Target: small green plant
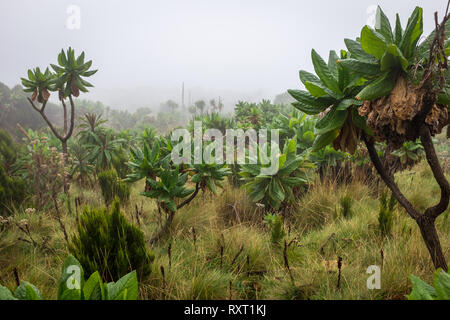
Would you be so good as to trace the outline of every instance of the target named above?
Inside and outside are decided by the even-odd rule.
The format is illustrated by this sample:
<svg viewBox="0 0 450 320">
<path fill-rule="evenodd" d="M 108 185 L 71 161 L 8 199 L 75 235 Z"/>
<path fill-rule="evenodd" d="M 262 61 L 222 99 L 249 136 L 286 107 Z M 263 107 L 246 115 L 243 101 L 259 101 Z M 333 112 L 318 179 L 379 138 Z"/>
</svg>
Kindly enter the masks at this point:
<svg viewBox="0 0 450 320">
<path fill-rule="evenodd" d="M 112 169 L 103 171 L 98 174 L 98 179 L 104 201 L 108 207 L 116 196 L 119 198 L 122 203 L 128 202 L 130 195 L 130 190 L 129 185 L 125 182 L 119 179 L 115 169 Z"/>
<path fill-rule="evenodd" d="M 161 171 L 161 166 L 168 167 L 168 158 L 164 154 L 159 141 L 155 141 L 151 147 L 148 143 L 143 143 L 143 148 L 138 147 L 130 149 L 130 159 L 127 164 L 129 167 L 129 172 L 125 181 L 132 182 L 136 182 L 142 179 L 145 179 L 145 191 L 150 191 L 151 189 L 149 179 L 154 180 Z"/>
<path fill-rule="evenodd" d="M 350 195 L 346 195 L 340 198 L 340 215 L 344 217 L 345 218 L 351 218 L 353 214 L 353 208 L 352 210 L 353 200 Z"/>
<path fill-rule="evenodd" d="M 217 187 L 223 188 L 222 182 L 225 178 L 225 177 L 230 175 L 231 171 L 223 164 L 221 165 L 213 163 L 214 164 L 194 164 L 190 170 L 192 175 L 190 179 L 190 182 L 198 184 L 201 190 L 204 192 L 208 190 L 216 194 L 217 194 Z"/>
<path fill-rule="evenodd" d="M 408 168 L 419 162 L 424 152 L 424 149 L 420 142 L 410 141 L 406 141 L 400 148 L 392 152 L 392 154 L 398 157 L 403 168 Z"/>
<path fill-rule="evenodd" d="M 410 275 L 410 278 L 413 285 L 413 288 L 410 294 L 407 296 L 409 300 L 450 300 L 450 275 L 446 272 L 440 268 L 435 271 L 433 278 L 433 286 L 429 285 L 424 281 L 414 275 Z"/>
<path fill-rule="evenodd" d="M 270 228 L 271 232 L 271 240 L 273 244 L 278 245 L 279 245 L 281 241 L 284 237 L 285 236 L 285 232 L 283 228 L 283 223 L 282 218 L 280 215 L 274 214 L 267 214 L 264 218 L 264 223 Z"/>
<path fill-rule="evenodd" d="M 266 165 L 261 164 L 262 155 L 258 157 L 256 164 L 246 164 L 241 166 L 242 170 L 240 174 L 247 183 L 241 187 L 248 189 L 250 200 L 254 202 L 263 202 L 267 209 L 279 210 L 281 206 L 284 208 L 295 201 L 295 194 L 308 185 L 308 171 L 315 166 L 306 159 L 305 154 L 297 155 L 297 150 L 296 137 L 285 142 L 282 155 L 281 153 L 277 159 L 279 161 L 278 170 L 274 175 L 264 175 L 262 170 Z M 261 155 L 261 149 L 258 153 Z"/>
<path fill-rule="evenodd" d="M 102 278 L 106 281 L 112 281 L 121 277 L 132 270 L 136 270 L 139 278 L 142 278 L 150 273 L 150 264 L 154 257 L 146 250 L 144 236 L 142 231 L 128 221 L 120 210 L 120 201 L 116 198 L 109 213 L 106 208 L 98 209 L 92 209 L 84 208 L 84 212 L 80 217 L 77 228 L 77 233 L 69 243 L 69 250 L 80 262 L 88 273 L 92 273 L 98 270 Z"/>
<path fill-rule="evenodd" d="M 63 264 L 61 277 L 59 281 L 57 300 L 137 300 L 138 296 L 138 282 L 135 270 L 125 275 L 116 282 L 104 283 L 97 271 L 92 274 L 88 280 L 84 281 L 84 271 L 81 265 L 77 259 L 69 255 Z M 43 300 L 41 293 L 34 285 L 26 281 L 21 281 L 21 284 L 17 287 L 13 293 L 7 288 L 0 285 L 0 300 Z"/>
<path fill-rule="evenodd" d="M 382 236 L 387 236 L 391 234 L 392 227 L 393 223 L 393 213 L 396 204 L 396 200 L 392 193 L 388 199 L 387 191 L 383 191 L 380 198 L 380 209 L 378 218 L 379 226 L 379 230 Z"/>
</svg>

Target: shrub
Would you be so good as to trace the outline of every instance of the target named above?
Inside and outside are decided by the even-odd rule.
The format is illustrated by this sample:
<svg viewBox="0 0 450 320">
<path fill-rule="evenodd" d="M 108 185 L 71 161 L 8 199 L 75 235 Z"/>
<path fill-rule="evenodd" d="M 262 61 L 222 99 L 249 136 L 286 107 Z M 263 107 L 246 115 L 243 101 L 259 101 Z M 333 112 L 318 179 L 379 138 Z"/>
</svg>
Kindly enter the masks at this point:
<svg viewBox="0 0 450 320">
<path fill-rule="evenodd" d="M 0 162 L 8 174 L 11 170 L 11 168 L 16 160 L 17 154 L 17 148 L 8 132 L 0 129 Z"/>
<path fill-rule="evenodd" d="M 65 157 L 63 153 L 59 153 L 56 147 L 50 147 L 49 138 L 43 134 L 30 130 L 25 132 L 28 142 L 26 146 L 27 153 L 23 154 L 18 161 L 20 165 L 23 176 L 25 176 L 30 190 L 34 196 L 35 203 L 35 207 L 39 209 L 46 208 L 57 199 L 63 190 L 69 174 L 68 170 L 69 162 Z"/>
<path fill-rule="evenodd" d="M 130 189 L 128 184 L 120 180 L 115 169 L 112 169 L 103 171 L 98 174 L 98 179 L 104 201 L 108 207 L 116 196 L 119 198 L 122 203 L 128 202 L 130 195 Z"/>
<path fill-rule="evenodd" d="M 16 205 L 20 205 L 26 197 L 26 193 L 23 191 L 26 190 L 24 181 L 18 178 L 12 178 L 6 175 L 5 171 L 2 165 L 0 165 L 0 215 L 7 216 L 11 214 L 10 207 Z"/>
<path fill-rule="evenodd" d="M 353 214 L 352 206 L 353 202 L 353 199 L 348 195 L 344 195 L 346 196 L 341 197 L 340 202 L 340 214 L 345 218 L 350 218 Z"/>
<path fill-rule="evenodd" d="M 85 208 L 79 220 L 77 228 L 77 233 L 69 244 L 69 250 L 80 262 L 86 272 L 91 273 L 98 271 L 104 281 L 113 281 L 118 279 L 133 270 L 136 270 L 139 278 L 142 278 L 150 273 L 150 264 L 153 259 L 145 247 L 144 235 L 142 231 L 128 221 L 120 210 L 120 201 L 116 198 L 109 213 L 106 208 L 98 209 L 91 209 Z"/>
</svg>

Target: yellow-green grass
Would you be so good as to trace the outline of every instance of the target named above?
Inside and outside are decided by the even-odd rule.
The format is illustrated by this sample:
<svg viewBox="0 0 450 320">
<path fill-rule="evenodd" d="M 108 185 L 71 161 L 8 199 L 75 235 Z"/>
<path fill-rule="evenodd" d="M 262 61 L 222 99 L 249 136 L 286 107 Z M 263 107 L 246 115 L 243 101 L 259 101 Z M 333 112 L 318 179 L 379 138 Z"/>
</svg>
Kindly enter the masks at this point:
<svg viewBox="0 0 450 320">
<path fill-rule="evenodd" d="M 286 252 L 289 270 L 285 266 L 283 241 L 278 246 L 272 243 L 268 227 L 262 222 L 263 210 L 249 201 L 243 189 L 233 189 L 229 184 L 218 195 L 201 194 L 190 204 L 177 212 L 169 234 L 157 245 L 148 247 L 155 255 L 151 275 L 140 283 L 140 299 L 378 299 L 404 299 L 411 289 L 409 275 L 414 274 L 430 282 L 434 267 L 416 224 L 403 209 L 397 207 L 394 213 L 393 231 L 391 237 L 382 237 L 378 230 L 379 202 L 373 188 L 359 182 L 338 186 L 334 183 L 317 181 L 307 194 L 298 199 L 286 215 L 284 222 L 286 235 L 284 239 L 288 245 Z M 12 223 L 0 232 L 0 283 L 11 289 L 15 288 L 14 268 L 18 268 L 19 278 L 35 284 L 47 299 L 55 299 L 62 261 L 68 253 L 63 234 L 51 210 L 26 214 L 22 208 L 16 211 L 12 221 L 27 219 L 33 239 L 41 244 L 43 237 L 49 237 L 46 247 L 36 247 L 18 238 L 30 239 Z M 411 170 L 397 174 L 396 178 L 405 195 L 421 210 L 437 202 L 440 192 L 426 163 L 422 162 Z M 140 226 L 148 240 L 158 229 L 158 212 L 154 201 L 139 194 L 143 187 L 143 181 L 132 186 L 130 202 L 122 207 L 130 221 L 136 222 L 135 207 L 142 211 Z M 63 221 L 70 235 L 74 232 L 76 212 L 73 198 L 80 197 L 86 205 L 103 206 L 99 189 L 84 189 L 72 185 L 71 192 L 71 211 L 66 204 L 62 206 Z M 450 247 L 448 211 L 437 220 L 437 226 L 445 256 L 448 260 Z M 368 290 L 366 283 L 369 275 L 365 272 L 370 265 L 382 266 L 381 290 Z M 345 194 L 352 198 L 352 216 L 346 219 L 340 215 L 340 200 Z M 342 257 L 341 282 L 338 289 L 337 258 Z M 171 245 L 171 260 L 167 253 Z"/>
</svg>

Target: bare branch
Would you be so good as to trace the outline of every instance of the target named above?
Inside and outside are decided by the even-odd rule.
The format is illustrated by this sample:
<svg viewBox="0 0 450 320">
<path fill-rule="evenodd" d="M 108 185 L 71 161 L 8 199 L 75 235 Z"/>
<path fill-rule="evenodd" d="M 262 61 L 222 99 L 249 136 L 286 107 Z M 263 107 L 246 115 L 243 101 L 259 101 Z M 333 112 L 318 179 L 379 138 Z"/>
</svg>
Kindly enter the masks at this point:
<svg viewBox="0 0 450 320">
<path fill-rule="evenodd" d="M 44 112 L 44 111 L 47 101 L 44 102 L 42 108 L 37 108 L 33 101 L 29 98 L 27 98 L 30 103 L 34 109 L 40 113 L 42 117 L 50 128 L 53 133 L 59 140 L 63 140 L 63 139 L 54 127 L 53 125 L 47 117 Z"/>
<path fill-rule="evenodd" d="M 365 143 L 369 153 L 370 158 L 376 169 L 378 173 L 389 188 L 393 193 L 398 202 L 403 206 L 411 217 L 416 221 L 420 216 L 420 214 L 403 194 L 395 182 L 393 176 L 389 174 L 383 165 L 376 151 L 373 139 L 369 138 L 363 133 L 363 139 Z"/>
<path fill-rule="evenodd" d="M 426 209 L 424 214 L 432 218 L 436 218 L 447 209 L 449 203 L 450 191 L 450 187 L 441 167 L 437 156 L 434 147 L 429 129 L 426 125 L 422 125 L 420 132 L 420 138 L 425 151 L 426 157 L 429 165 L 433 173 L 435 179 L 440 187 L 441 191 L 441 199 L 437 205 Z"/>
<path fill-rule="evenodd" d="M 200 188 L 198 183 L 197 182 L 195 190 L 190 197 L 177 206 L 177 209 L 179 209 L 188 204 L 195 198 L 198 193 Z"/>
</svg>

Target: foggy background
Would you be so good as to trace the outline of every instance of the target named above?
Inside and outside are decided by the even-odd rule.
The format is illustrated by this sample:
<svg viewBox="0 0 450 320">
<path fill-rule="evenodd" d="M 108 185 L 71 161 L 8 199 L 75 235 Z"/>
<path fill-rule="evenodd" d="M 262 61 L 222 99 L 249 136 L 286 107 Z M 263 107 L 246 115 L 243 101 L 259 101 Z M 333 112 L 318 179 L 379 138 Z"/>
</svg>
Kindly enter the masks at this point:
<svg viewBox="0 0 450 320">
<path fill-rule="evenodd" d="M 297 75 L 300 69 L 313 70 L 310 55 L 311 48 L 315 48 L 326 60 L 330 49 L 340 50 L 345 47 L 343 38 L 357 38 L 362 27 L 374 19 L 376 4 L 380 5 L 391 21 L 395 21 L 395 11 L 400 13 L 403 29 L 416 4 L 424 8 L 424 35 L 428 35 L 434 27 L 433 11 L 439 11 L 441 19 L 447 2 L 438 0 L 416 1 L 407 0 L 385 1 L 361 0 L 349 1 L 316 0 L 312 1 L 290 0 L 230 0 L 226 1 L 204 0 L 146 0 L 94 0 L 0 0 L 0 81 L 11 87 L 18 84 L 28 69 L 38 66 L 43 67 L 55 62 L 60 49 L 72 46 L 78 55 L 84 49 L 87 58 L 93 60 L 93 68 L 99 69 L 98 73 L 88 80 L 96 86 L 84 98 L 101 101 L 111 107 L 132 111 L 139 107 L 158 108 L 161 102 L 172 99 L 181 105 L 181 84 L 185 83 L 185 105 L 200 99 L 206 100 L 221 97 L 226 109 L 230 110 L 238 100 L 258 101 L 263 98 L 271 99 L 288 89 L 302 87 Z M 67 23 L 72 14 L 67 11 L 72 4 L 80 9 L 80 29 L 69 29 Z"/>
</svg>

